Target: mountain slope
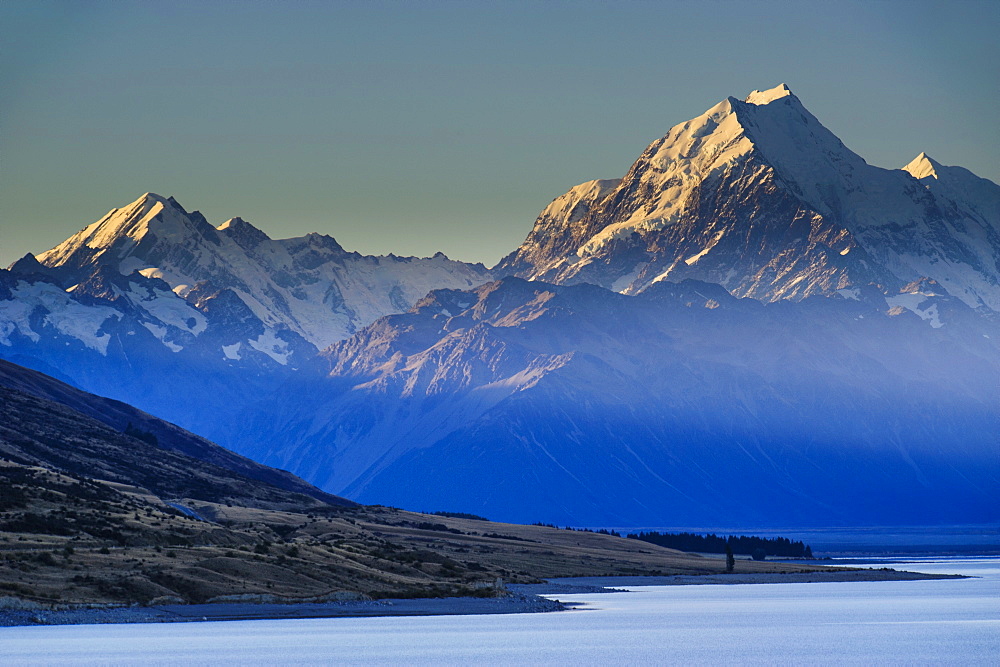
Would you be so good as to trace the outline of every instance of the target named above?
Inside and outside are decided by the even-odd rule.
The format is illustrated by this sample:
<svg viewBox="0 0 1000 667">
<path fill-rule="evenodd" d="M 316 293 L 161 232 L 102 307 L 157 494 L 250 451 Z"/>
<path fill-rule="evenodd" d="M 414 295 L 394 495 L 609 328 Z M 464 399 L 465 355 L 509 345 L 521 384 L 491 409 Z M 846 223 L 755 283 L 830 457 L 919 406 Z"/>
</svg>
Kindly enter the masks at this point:
<svg viewBox="0 0 1000 667">
<path fill-rule="evenodd" d="M 947 180 L 962 179 L 963 186 L 944 186 L 940 179 L 930 184 L 905 170 L 885 170 L 867 164 L 811 115 L 784 84 L 766 92 L 754 91 L 743 101 L 730 97 L 649 145 L 622 180 L 592 182 L 573 189 L 542 212 L 524 243 L 495 267 L 496 273 L 560 283 L 590 282 L 625 293 L 636 293 L 661 280 L 699 279 L 724 285 L 733 294 L 765 300 L 794 299 L 874 283 L 891 293 L 921 277 L 931 277 L 970 306 L 1000 310 L 1000 188 L 963 170 L 950 172 Z"/>
<path fill-rule="evenodd" d="M 0 450 L 6 458 L 28 465 L 54 467 L 69 472 L 147 488 L 155 493 L 214 501 L 224 498 L 250 505 L 263 502 L 301 507 L 319 504 L 353 507 L 351 502 L 321 491 L 289 473 L 261 465 L 123 403 L 86 393 L 35 371 L 0 360 L 0 402 L 5 423 L 0 424 Z"/>
<path fill-rule="evenodd" d="M 957 299 L 917 284 L 888 299 L 872 288 L 840 297 L 768 304 L 733 297 L 716 284 L 662 281 L 633 297 L 587 285 L 559 286 L 510 278 L 470 291 L 436 290 L 408 313 L 386 317 L 325 352 L 330 374 L 299 393 L 289 386 L 279 399 L 253 406 L 235 440 L 248 456 L 290 469 L 321 487 L 358 500 L 432 509 L 446 506 L 514 521 L 544 521 L 590 525 L 804 525 L 996 520 L 998 507 L 990 498 L 1000 482 L 1000 388 L 1000 329 Z"/>
</svg>

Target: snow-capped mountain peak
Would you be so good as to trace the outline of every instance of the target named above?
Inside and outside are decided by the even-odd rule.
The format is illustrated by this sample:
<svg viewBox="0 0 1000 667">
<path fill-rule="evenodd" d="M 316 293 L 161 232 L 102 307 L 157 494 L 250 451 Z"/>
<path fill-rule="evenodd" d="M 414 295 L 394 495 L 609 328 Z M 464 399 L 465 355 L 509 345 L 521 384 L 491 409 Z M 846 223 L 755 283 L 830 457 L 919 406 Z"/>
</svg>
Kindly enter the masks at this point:
<svg viewBox="0 0 1000 667">
<path fill-rule="evenodd" d="M 78 269 L 96 262 L 109 263 L 112 258 L 120 260 L 131 254 L 139 243 L 151 234 L 156 239 L 175 244 L 183 243 L 190 236 L 204 233 L 206 227 L 211 228 L 199 213 L 189 214 L 171 197 L 166 198 L 153 193 L 146 193 L 125 207 L 113 209 L 101 219 L 87 227 L 51 250 L 38 255 L 38 261 L 47 266 L 67 266 L 73 269 Z"/>
<path fill-rule="evenodd" d="M 217 227 L 215 228 L 219 231 L 236 231 L 238 232 L 247 231 L 264 234 L 264 232 L 242 218 L 238 216 L 226 221 Z"/>
<path fill-rule="evenodd" d="M 922 153 L 901 169 L 918 180 L 928 190 L 934 195 L 946 212 L 951 212 L 965 218 L 975 226 L 983 228 L 987 237 L 1000 233 L 1000 185 L 978 176 L 962 167 L 944 165 Z M 985 237 L 981 244 L 988 248 L 993 242 L 993 251 L 988 251 L 1000 263 L 1000 251 L 996 247 L 995 242 Z"/>
<path fill-rule="evenodd" d="M 902 168 L 903 171 L 907 172 L 919 180 L 929 177 L 938 179 L 937 169 L 943 166 L 928 156 L 925 152 L 922 152 L 909 163 Z"/>
<path fill-rule="evenodd" d="M 251 250 L 263 243 L 271 240 L 267 234 L 242 218 L 240 217 L 235 217 L 228 220 L 216 228 L 219 232 L 232 239 L 245 250 Z"/>
<path fill-rule="evenodd" d="M 785 97 L 792 97 L 797 100 L 787 85 L 782 83 L 775 87 L 764 91 L 754 90 L 745 98 L 745 102 L 754 105 L 763 105 L 768 104 L 773 101 Z"/>
<path fill-rule="evenodd" d="M 1000 187 L 961 168 L 943 166 L 922 154 L 903 171 L 877 168 L 849 149 L 809 111 L 784 83 L 768 90 L 751 92 L 743 101 L 729 97 L 650 144 L 619 183 L 582 199 L 579 185 L 544 210 L 522 246 L 498 264 L 499 273 L 559 283 L 589 282 L 632 295 L 659 281 L 691 278 L 721 284 L 734 294 L 766 300 L 796 299 L 874 283 L 890 294 L 920 277 L 931 277 L 968 305 L 1000 311 Z"/>
</svg>

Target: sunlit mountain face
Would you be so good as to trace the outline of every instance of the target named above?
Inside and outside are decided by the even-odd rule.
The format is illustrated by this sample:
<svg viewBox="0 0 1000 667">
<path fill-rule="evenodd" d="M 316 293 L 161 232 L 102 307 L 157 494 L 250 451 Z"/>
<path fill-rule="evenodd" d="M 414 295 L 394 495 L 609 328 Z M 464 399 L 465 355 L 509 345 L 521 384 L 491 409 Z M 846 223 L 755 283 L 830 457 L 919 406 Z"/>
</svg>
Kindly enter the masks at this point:
<svg viewBox="0 0 1000 667">
<path fill-rule="evenodd" d="M 467 511 L 499 519 L 592 525 L 836 525 L 1000 521 L 1000 435 L 1000 187 L 959 167 L 943 166 L 922 153 L 902 170 L 874 168 L 842 144 L 783 86 L 727 99 L 651 143 L 623 178 L 584 182 L 545 207 L 524 243 L 491 270 L 445 258 L 368 257 L 346 251 L 329 236 L 274 240 L 238 217 L 216 227 L 172 200 L 149 194 L 96 222 L 54 249 L 0 271 L 0 356 L 163 416 L 262 462 L 291 471 L 326 490 L 357 500 L 419 509 Z"/>
<path fill-rule="evenodd" d="M 659 281 L 692 278 L 721 284 L 733 294 L 762 300 L 799 299 L 874 283 L 890 295 L 922 277 L 932 277 L 943 289 L 974 308 L 1000 309 L 1000 186 L 957 167 L 944 167 L 922 154 L 900 171 L 870 166 L 823 126 L 783 84 L 771 90 L 751 93 L 743 102 L 731 97 L 651 143 L 622 179 L 585 182 L 556 199 L 542 212 L 525 242 L 498 264 L 497 271 L 559 283 L 587 282 L 625 293 L 637 293 Z"/>
</svg>

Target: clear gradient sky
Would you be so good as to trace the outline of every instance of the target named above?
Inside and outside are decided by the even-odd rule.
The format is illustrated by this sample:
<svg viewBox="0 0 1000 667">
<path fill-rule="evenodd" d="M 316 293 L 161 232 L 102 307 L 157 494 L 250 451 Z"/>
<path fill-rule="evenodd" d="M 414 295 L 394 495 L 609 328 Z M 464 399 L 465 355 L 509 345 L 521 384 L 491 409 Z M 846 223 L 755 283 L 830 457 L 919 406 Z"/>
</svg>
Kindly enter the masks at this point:
<svg viewBox="0 0 1000 667">
<path fill-rule="evenodd" d="M 730 95 L 738 97 L 785 81 L 809 109 L 851 148 L 879 167 L 900 167 L 923 150 L 942 163 L 963 165 L 981 176 L 1000 182 L 1000 1 L 766 2 L 588 2 L 377 2 L 55 2 L 6 0 L 0 4 L 0 266 L 27 253 L 44 251 L 106 213 L 149 191 L 175 196 L 188 210 L 201 210 L 214 225 L 239 214 L 276 239 L 315 231 L 335 236 L 346 248 L 367 253 L 429 255 L 440 250 L 454 258 L 492 264 L 523 240 L 540 209 L 571 186 L 588 179 L 620 177 L 648 143 Z"/>
</svg>

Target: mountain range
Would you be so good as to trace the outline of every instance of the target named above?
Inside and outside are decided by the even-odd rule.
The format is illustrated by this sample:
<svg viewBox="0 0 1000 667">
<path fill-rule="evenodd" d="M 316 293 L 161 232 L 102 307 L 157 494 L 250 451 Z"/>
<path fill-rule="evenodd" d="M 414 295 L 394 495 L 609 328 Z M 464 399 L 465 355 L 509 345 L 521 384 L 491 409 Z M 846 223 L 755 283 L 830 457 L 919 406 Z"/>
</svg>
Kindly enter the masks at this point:
<svg viewBox="0 0 1000 667">
<path fill-rule="evenodd" d="M 498 519 L 596 525 L 690 526 L 962 523 L 1000 520 L 1000 428 L 1000 187 L 959 167 L 943 166 L 922 153 L 902 170 L 876 168 L 848 149 L 784 86 L 727 99 L 650 144 L 622 179 L 596 180 L 574 187 L 544 209 L 523 244 L 490 269 L 444 258 L 367 257 L 345 251 L 333 238 L 316 235 L 277 241 L 237 217 L 215 228 L 171 199 L 150 194 L 94 223 L 52 250 L 0 270 L 0 356 L 174 421 L 255 460 L 293 472 L 324 490 L 363 502 L 474 512 Z"/>
<path fill-rule="evenodd" d="M 226 411 L 232 381 L 249 392 L 265 392 L 275 379 L 284 377 L 313 359 L 320 350 L 386 314 L 404 311 L 431 289 L 443 286 L 464 288 L 488 281 L 490 274 L 483 266 L 449 260 L 442 253 L 430 258 L 365 256 L 344 250 L 333 238 L 316 234 L 276 241 L 238 217 L 213 228 L 198 211 L 189 213 L 173 199 L 147 193 L 127 206 L 113 211 L 46 253 L 22 258 L 0 274 L 0 346 L 5 357 L 97 393 L 127 401 L 202 433 Z M 191 400 L 179 405 L 176 392 L 181 387 Z"/>
</svg>

